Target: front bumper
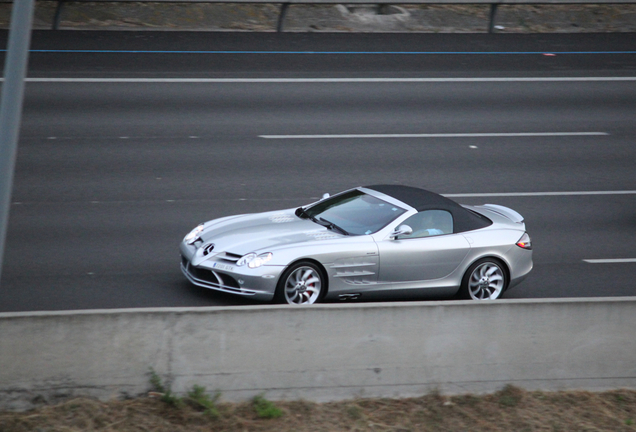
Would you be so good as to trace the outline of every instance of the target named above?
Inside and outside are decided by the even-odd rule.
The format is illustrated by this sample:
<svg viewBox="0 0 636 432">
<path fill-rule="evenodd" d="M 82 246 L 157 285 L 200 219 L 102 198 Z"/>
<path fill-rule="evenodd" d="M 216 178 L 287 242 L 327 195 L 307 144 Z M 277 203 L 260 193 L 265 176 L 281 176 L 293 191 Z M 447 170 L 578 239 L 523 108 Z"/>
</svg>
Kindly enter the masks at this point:
<svg viewBox="0 0 636 432">
<path fill-rule="evenodd" d="M 195 285 L 205 288 L 211 289 L 222 292 L 244 296 L 248 296 L 260 301 L 268 302 L 273 300 L 279 276 L 282 269 L 277 266 L 266 266 L 243 273 L 226 271 L 220 271 L 203 265 L 199 266 L 194 266 L 186 257 L 182 256 L 181 261 L 181 270 L 187 279 Z M 214 264 L 205 262 L 205 264 Z"/>
</svg>

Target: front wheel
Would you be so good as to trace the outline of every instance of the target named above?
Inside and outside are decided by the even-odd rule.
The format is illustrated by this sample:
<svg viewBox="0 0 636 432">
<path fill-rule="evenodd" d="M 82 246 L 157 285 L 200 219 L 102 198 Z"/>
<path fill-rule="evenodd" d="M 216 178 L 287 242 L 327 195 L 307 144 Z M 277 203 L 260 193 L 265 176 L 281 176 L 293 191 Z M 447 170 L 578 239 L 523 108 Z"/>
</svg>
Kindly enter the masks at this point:
<svg viewBox="0 0 636 432">
<path fill-rule="evenodd" d="M 306 261 L 297 263 L 289 267 L 283 274 L 279 281 L 276 292 L 276 302 L 298 305 L 312 304 L 318 301 L 322 296 L 325 285 L 320 268 L 314 263 Z"/>
<path fill-rule="evenodd" d="M 506 273 L 502 264 L 495 259 L 485 258 L 474 263 L 468 270 L 463 278 L 459 293 L 460 298 L 478 300 L 494 300 L 500 297 L 508 284 Z"/>
</svg>

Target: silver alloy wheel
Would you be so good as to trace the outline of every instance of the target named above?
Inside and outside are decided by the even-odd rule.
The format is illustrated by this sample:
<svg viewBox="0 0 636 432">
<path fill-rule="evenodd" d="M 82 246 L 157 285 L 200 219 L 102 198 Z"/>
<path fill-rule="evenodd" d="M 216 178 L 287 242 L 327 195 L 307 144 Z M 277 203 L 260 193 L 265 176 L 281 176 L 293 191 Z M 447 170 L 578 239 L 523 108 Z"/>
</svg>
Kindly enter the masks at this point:
<svg viewBox="0 0 636 432">
<path fill-rule="evenodd" d="M 477 266 L 471 274 L 468 283 L 468 290 L 470 297 L 474 300 L 493 300 L 498 298 L 501 294 L 503 290 L 505 281 L 505 277 L 501 268 L 493 262 L 487 261 Z"/>
<path fill-rule="evenodd" d="M 316 302 L 320 296 L 322 283 L 321 277 L 318 271 L 312 267 L 306 266 L 300 266 L 292 271 L 286 279 L 284 287 L 284 294 L 286 302 L 290 304 L 312 304 Z"/>
</svg>

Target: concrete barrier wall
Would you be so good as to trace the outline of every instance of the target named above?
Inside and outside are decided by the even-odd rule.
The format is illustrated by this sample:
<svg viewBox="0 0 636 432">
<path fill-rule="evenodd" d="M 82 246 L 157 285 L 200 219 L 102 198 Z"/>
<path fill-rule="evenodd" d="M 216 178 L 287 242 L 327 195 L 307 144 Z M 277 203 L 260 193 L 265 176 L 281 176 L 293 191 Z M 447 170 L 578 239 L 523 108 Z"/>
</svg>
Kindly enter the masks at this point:
<svg viewBox="0 0 636 432">
<path fill-rule="evenodd" d="M 22 409 L 34 402 L 84 395 L 105 399 L 142 394 L 149 390 L 149 368 L 153 368 L 177 392 L 184 392 L 196 385 L 220 391 L 224 400 L 242 400 L 264 392 L 268 399 L 334 400 L 357 397 L 402 397 L 426 394 L 435 389 L 447 394 L 494 392 L 508 383 L 531 390 L 636 388 L 636 297 L 564 300 L 504 300 L 491 303 L 449 302 L 320 305 L 311 307 L 269 306 L 171 309 L 144 309 L 0 314 L 0 408 Z"/>
</svg>

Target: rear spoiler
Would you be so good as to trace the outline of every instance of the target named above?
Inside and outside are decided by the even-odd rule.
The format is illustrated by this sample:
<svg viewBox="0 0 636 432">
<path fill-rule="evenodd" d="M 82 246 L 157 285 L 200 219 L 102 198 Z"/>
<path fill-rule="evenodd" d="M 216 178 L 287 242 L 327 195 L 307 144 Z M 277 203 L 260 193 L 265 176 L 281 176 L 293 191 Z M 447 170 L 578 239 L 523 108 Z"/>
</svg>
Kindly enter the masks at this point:
<svg viewBox="0 0 636 432">
<path fill-rule="evenodd" d="M 491 204 L 485 204 L 480 206 L 503 216 L 509 219 L 518 224 L 522 224 L 524 220 L 523 216 L 517 212 L 507 207 L 499 205 Z"/>
</svg>

